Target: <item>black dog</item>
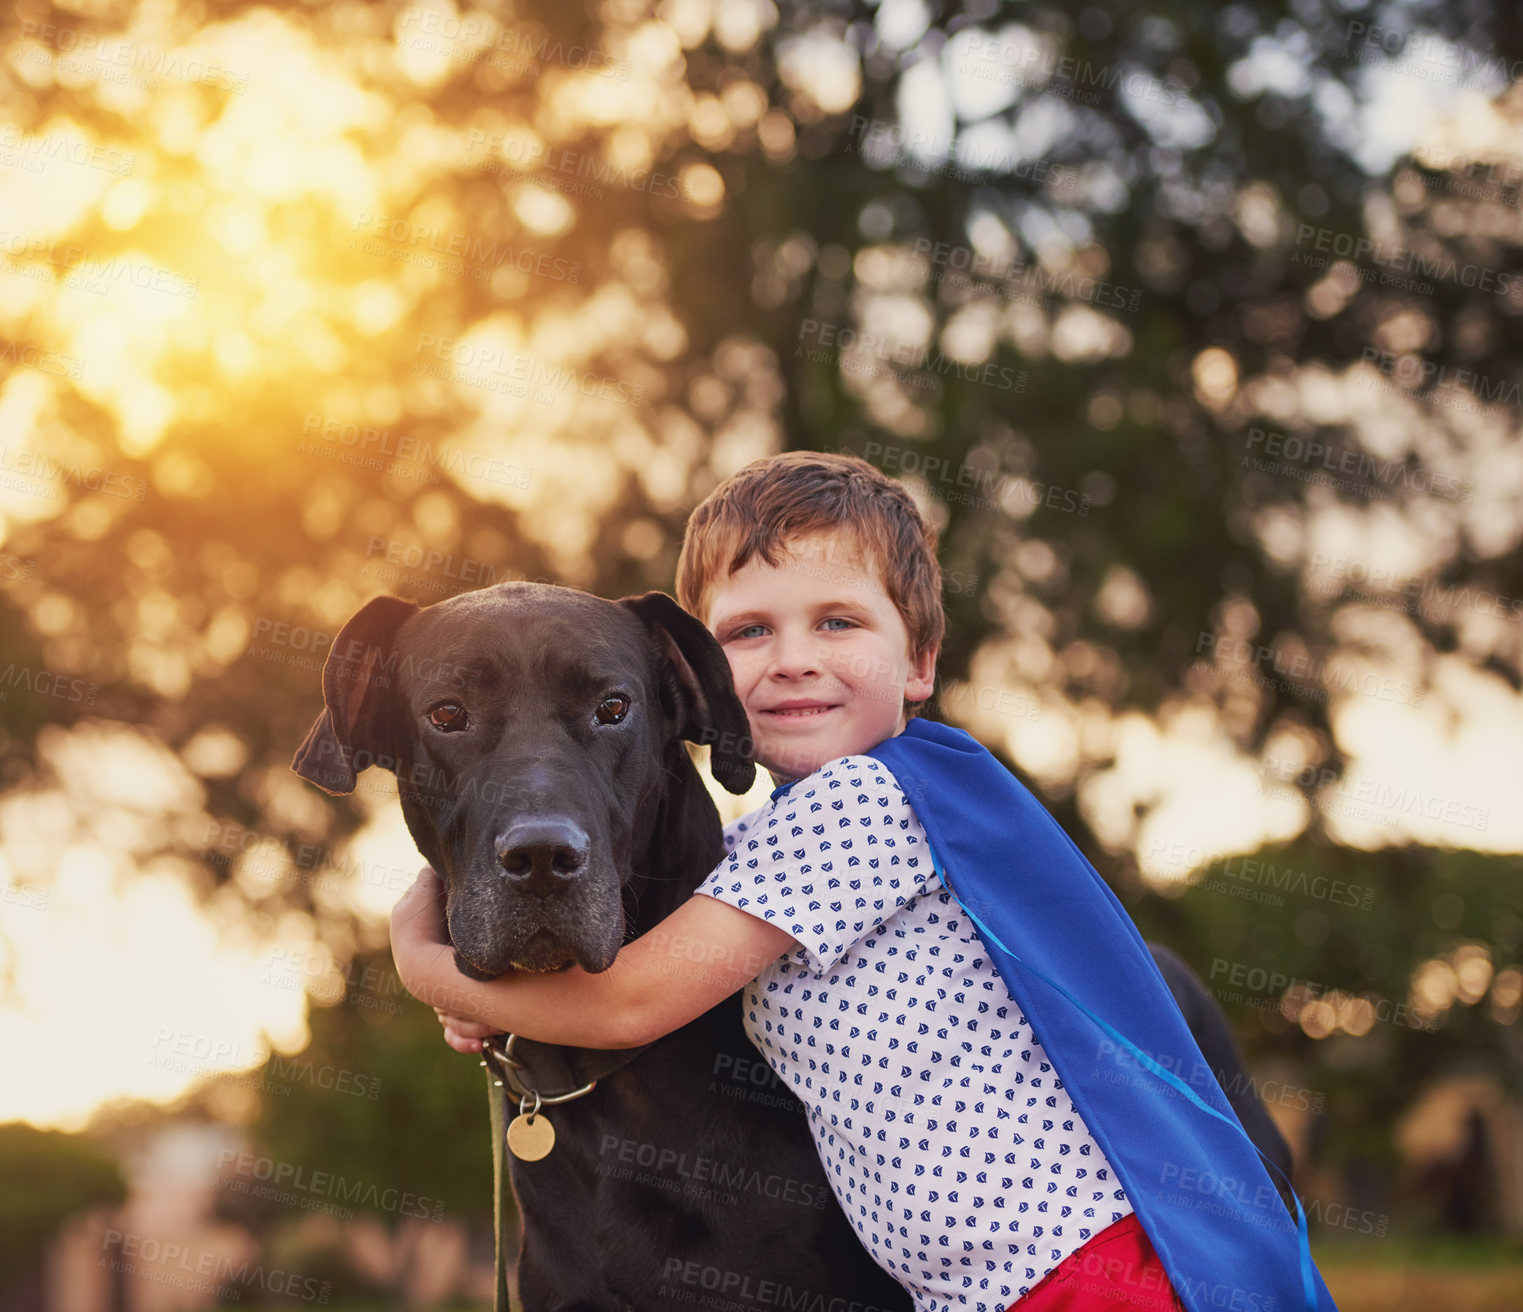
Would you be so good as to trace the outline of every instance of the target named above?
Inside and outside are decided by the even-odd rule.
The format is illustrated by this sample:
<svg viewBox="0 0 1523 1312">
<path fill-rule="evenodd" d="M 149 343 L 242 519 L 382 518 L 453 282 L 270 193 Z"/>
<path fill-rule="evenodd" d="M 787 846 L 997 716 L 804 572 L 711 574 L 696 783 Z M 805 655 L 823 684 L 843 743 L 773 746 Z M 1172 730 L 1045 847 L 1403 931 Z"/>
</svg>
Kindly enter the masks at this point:
<svg viewBox="0 0 1523 1312">
<path fill-rule="evenodd" d="M 374 763 L 394 771 L 407 824 L 420 850 L 446 883 L 448 926 L 462 972 L 484 980 L 512 970 L 607 969 L 622 944 L 649 931 L 684 901 L 723 857 L 720 818 L 680 739 L 713 743 L 713 773 L 731 791 L 744 792 L 754 779 L 746 720 L 720 647 L 698 622 L 659 592 L 617 603 L 545 584 L 501 584 L 427 607 L 385 596 L 371 601 L 340 631 L 322 674 L 326 707 L 294 760 L 296 772 L 332 793 L 351 791 L 361 770 Z M 895 1312 L 912 1307 L 908 1294 L 868 1256 L 836 1203 L 798 1103 L 774 1076 L 763 1089 L 737 1076 L 759 1061 L 742 1028 L 739 998 L 730 998 L 601 1079 L 591 1094 L 550 1109 L 556 1147 L 540 1161 L 509 1160 L 522 1228 L 517 1287 L 525 1312 L 684 1309 L 714 1289 L 761 1291 L 825 1306 L 834 1298 Z M 608 1055 L 519 1042 L 536 1073 L 568 1071 L 556 1087 L 571 1087 Z"/>
<path fill-rule="evenodd" d="M 723 855 L 719 817 L 680 740 L 710 743 L 714 776 L 732 792 L 745 792 L 754 780 L 746 715 L 732 688 L 727 659 L 707 630 L 662 593 L 612 603 L 573 590 L 536 584 L 499 584 L 425 608 L 391 596 L 369 601 L 340 632 L 323 670 L 325 708 L 292 763 L 298 773 L 331 793 L 349 792 L 369 764 L 394 771 L 405 818 L 420 851 L 445 882 L 449 930 L 460 970 L 480 980 L 519 970 L 607 969 L 624 943 L 647 932 L 685 901 Z M 742 1028 L 739 998 L 731 998 L 642 1051 L 608 1054 L 519 1041 L 514 1053 L 536 1076 L 529 1088 L 571 1090 L 596 1077 L 594 1092 L 551 1108 L 556 1147 L 540 1161 L 509 1160 L 523 1230 L 517 1281 L 525 1312 L 682 1309 L 706 1291 L 770 1289 L 791 1302 L 842 1299 L 868 1308 L 909 1309 L 910 1296 L 868 1256 L 832 1196 L 799 1104 L 774 1075 L 762 1089 L 738 1075 L 759 1060 Z M 1225 1021 L 1194 978 L 1164 969 L 1209 1062 L 1258 1115 L 1247 1128 L 1262 1148 L 1289 1156 L 1246 1082 Z"/>
</svg>

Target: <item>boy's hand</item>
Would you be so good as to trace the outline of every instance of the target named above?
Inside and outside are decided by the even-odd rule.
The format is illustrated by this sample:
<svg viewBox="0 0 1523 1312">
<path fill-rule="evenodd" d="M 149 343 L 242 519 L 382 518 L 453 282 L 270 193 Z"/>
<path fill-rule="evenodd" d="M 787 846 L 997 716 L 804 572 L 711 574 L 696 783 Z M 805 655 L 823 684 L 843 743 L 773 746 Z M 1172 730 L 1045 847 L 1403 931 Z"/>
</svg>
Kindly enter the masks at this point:
<svg viewBox="0 0 1523 1312">
<path fill-rule="evenodd" d="M 430 867 L 425 866 L 414 883 L 397 903 L 391 914 L 391 941 L 399 977 L 411 993 L 432 1005 L 434 990 L 430 985 L 434 977 L 430 969 L 444 955 L 453 952 L 448 933 L 442 882 Z M 434 1004 L 435 1012 L 443 1026 L 445 1042 L 459 1053 L 480 1053 L 484 1039 L 500 1032 L 493 1027 Z M 462 1000 L 451 1004 L 460 1008 Z"/>
<path fill-rule="evenodd" d="M 431 968 L 439 962 L 441 950 L 452 951 L 447 926 L 442 882 L 430 867 L 425 866 L 414 883 L 396 904 L 391 912 L 390 933 L 393 955 L 399 978 L 411 994 L 432 1005 L 440 999 L 430 997 Z"/>
<path fill-rule="evenodd" d="M 449 944 L 442 882 L 431 867 L 425 865 L 414 882 L 396 903 L 391 914 L 391 935 L 394 946 L 400 942 L 410 946 L 419 940 L 433 944 Z"/>
<path fill-rule="evenodd" d="M 472 1054 L 481 1052 L 484 1040 L 499 1032 L 491 1026 L 466 1018 L 452 1015 L 437 1006 L 435 1012 L 444 1028 L 444 1037 L 447 1045 L 459 1052 Z"/>
</svg>

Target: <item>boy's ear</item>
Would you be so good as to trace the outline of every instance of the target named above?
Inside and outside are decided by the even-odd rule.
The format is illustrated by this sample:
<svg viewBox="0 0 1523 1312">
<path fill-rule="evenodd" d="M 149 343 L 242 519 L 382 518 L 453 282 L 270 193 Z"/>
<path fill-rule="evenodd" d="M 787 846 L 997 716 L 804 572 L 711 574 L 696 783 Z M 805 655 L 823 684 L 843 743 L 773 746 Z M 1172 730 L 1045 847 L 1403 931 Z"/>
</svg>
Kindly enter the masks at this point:
<svg viewBox="0 0 1523 1312">
<path fill-rule="evenodd" d="M 647 628 L 671 669 L 683 694 L 679 717 L 679 733 L 686 740 L 710 747 L 710 769 L 717 781 L 731 793 L 742 794 L 751 789 L 755 776 L 748 717 L 734 689 L 728 660 L 718 642 L 699 620 L 681 608 L 671 596 L 655 590 L 638 597 L 623 598 L 618 604 L 632 611 Z"/>
<path fill-rule="evenodd" d="M 909 664 L 905 690 L 905 701 L 912 703 L 922 702 L 929 699 L 935 690 L 936 665 L 939 655 L 939 644 L 927 649 L 911 660 Z"/>
</svg>

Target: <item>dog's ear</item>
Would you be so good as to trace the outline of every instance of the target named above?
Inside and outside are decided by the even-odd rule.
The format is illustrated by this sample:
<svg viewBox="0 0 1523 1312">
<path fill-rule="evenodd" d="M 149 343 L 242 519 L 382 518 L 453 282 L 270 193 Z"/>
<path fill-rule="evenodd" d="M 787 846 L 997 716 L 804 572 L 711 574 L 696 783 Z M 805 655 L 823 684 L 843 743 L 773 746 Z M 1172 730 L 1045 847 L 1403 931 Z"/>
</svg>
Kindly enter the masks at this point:
<svg viewBox="0 0 1523 1312">
<path fill-rule="evenodd" d="M 672 668 L 682 693 L 679 733 L 689 741 L 711 747 L 710 768 L 715 778 L 730 792 L 741 795 L 750 789 L 756 777 L 747 715 L 734 689 L 728 661 L 718 642 L 696 617 L 683 610 L 671 596 L 654 590 L 639 597 L 626 598 L 618 603 L 632 611 L 651 633 Z"/>
<path fill-rule="evenodd" d="M 388 685 L 389 656 L 397 632 L 405 620 L 420 609 L 417 603 L 390 596 L 380 596 L 367 603 L 348 621 L 338 635 L 326 659 L 322 679 L 325 707 L 292 760 L 293 771 L 333 795 L 352 792 L 356 785 L 355 751 L 377 756 L 389 748 L 379 720 Z"/>
</svg>

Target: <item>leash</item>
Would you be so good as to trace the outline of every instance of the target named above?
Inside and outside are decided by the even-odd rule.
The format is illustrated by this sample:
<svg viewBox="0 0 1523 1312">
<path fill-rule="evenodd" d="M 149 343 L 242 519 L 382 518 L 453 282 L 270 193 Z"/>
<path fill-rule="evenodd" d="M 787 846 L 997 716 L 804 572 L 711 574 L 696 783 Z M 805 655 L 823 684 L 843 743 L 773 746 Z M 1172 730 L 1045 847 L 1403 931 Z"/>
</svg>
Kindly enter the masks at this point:
<svg viewBox="0 0 1523 1312">
<path fill-rule="evenodd" d="M 495 1312 L 511 1312 L 508 1282 L 509 1257 L 503 1241 L 505 1219 L 517 1207 L 512 1197 L 507 1152 L 525 1162 L 542 1160 L 554 1148 L 555 1132 L 543 1108 L 565 1103 L 589 1094 L 597 1083 L 629 1065 L 652 1045 L 616 1050 L 565 1048 L 523 1039 L 528 1051 L 515 1051 L 520 1042 L 518 1035 L 508 1034 L 483 1042 L 481 1065 L 487 1073 L 494 1174 Z M 570 1088 L 556 1094 L 542 1091 L 548 1076 L 536 1076 L 533 1067 L 547 1062 L 560 1068 L 558 1073 L 569 1077 Z M 517 1099 L 519 1113 L 509 1122 L 509 1097 Z"/>
</svg>

